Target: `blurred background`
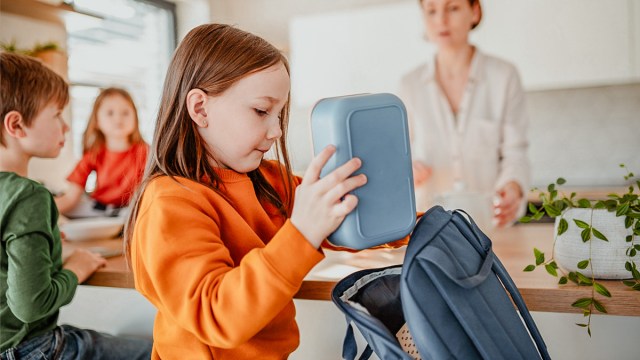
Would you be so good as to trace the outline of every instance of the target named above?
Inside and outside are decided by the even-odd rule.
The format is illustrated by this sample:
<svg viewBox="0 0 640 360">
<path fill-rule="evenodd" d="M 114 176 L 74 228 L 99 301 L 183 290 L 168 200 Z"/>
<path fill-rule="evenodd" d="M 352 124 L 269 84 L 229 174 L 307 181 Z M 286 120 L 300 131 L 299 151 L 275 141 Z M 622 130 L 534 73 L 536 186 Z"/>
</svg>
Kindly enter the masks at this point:
<svg viewBox="0 0 640 360">
<path fill-rule="evenodd" d="M 0 44 L 7 51 L 31 51 L 70 80 L 72 100 L 65 116 L 71 126 L 68 143 L 59 159 L 32 161 L 30 175 L 54 190 L 61 190 L 65 178 L 81 155 L 80 141 L 95 96 L 101 87 L 120 86 L 131 92 L 138 108 L 144 139 L 150 142 L 167 64 L 177 43 L 193 26 L 210 22 L 223 22 L 260 35 L 281 49 L 290 59 L 292 75 L 292 114 L 288 141 L 295 171 L 302 174 L 312 156 L 309 113 L 319 98 L 349 94 L 397 91 L 401 75 L 423 62 L 435 49 L 425 40 L 418 0 L 71 0 L 1 0 L 0 5 Z M 594 190 L 625 185 L 624 171 L 617 166 L 624 162 L 631 171 L 640 172 L 640 2 L 633 0 L 483 0 L 483 21 L 472 34 L 472 42 L 488 53 L 507 59 L 518 67 L 526 92 L 530 120 L 529 135 L 533 186 L 544 187 L 561 175 L 570 185 Z M 614 358 L 635 358 L 632 339 L 624 338 L 640 331 L 638 318 L 598 317 L 604 329 L 591 341 L 563 314 L 539 314 L 545 338 L 559 338 L 550 344 L 559 358 Z M 63 320 L 115 332 L 139 332 L 150 335 L 154 309 L 133 291 L 82 287 L 73 304 L 63 314 Z M 338 358 L 344 325 L 343 319 L 328 302 L 297 301 L 303 339 L 296 358 Z M 335 356 L 317 354 L 335 346 Z M 104 315 L 100 309 L 116 311 L 119 316 Z M 604 352 L 613 342 L 615 350 Z"/>
</svg>

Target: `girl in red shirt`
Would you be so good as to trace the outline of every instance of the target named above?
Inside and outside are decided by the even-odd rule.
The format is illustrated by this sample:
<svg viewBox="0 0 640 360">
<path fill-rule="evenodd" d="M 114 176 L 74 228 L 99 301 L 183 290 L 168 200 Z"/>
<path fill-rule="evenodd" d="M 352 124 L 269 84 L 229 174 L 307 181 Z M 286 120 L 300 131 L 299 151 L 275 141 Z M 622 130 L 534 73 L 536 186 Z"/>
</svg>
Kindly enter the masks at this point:
<svg viewBox="0 0 640 360">
<path fill-rule="evenodd" d="M 141 180 L 144 170 L 148 148 L 140 133 L 136 107 L 129 93 L 121 88 L 108 88 L 101 91 L 95 101 L 90 118 L 83 136 L 83 156 L 67 179 L 71 184 L 65 193 L 55 199 L 60 212 L 66 216 L 73 218 L 111 215 L 119 209 L 127 206 L 134 191 Z M 87 197 L 85 190 L 87 179 L 92 171 L 96 172 L 97 181 L 95 189 Z"/>
</svg>

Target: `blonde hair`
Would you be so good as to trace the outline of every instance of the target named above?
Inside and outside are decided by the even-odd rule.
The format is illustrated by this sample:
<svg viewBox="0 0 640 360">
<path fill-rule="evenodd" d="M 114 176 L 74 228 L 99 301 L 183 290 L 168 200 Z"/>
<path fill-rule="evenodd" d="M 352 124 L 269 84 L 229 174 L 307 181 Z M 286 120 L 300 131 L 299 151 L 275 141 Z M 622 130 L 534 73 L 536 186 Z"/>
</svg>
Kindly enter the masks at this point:
<svg viewBox="0 0 640 360">
<path fill-rule="evenodd" d="M 33 120 L 44 107 L 52 102 L 63 108 L 69 101 L 69 92 L 68 85 L 64 79 L 46 66 L 39 59 L 13 53 L 0 52 L 0 104 L 2 119 L 11 111 L 17 111 L 22 115 L 25 126 L 29 127 Z M 4 126 L 0 126 L 0 146 L 6 146 L 3 137 Z"/>
<path fill-rule="evenodd" d="M 209 160 L 212 156 L 187 111 L 186 100 L 188 92 L 193 89 L 200 89 L 210 96 L 220 96 L 235 83 L 248 75 L 282 63 L 289 73 L 289 65 L 284 55 L 267 41 L 257 36 L 228 25 L 220 24 L 205 24 L 192 29 L 181 42 L 175 52 L 168 68 L 144 178 L 131 202 L 131 210 L 124 234 L 125 247 L 128 251 L 142 195 L 146 186 L 150 181 L 159 176 L 182 177 L 198 182 L 207 179 L 206 185 L 218 192 L 221 181 Z M 252 181 L 257 197 L 274 205 L 283 215 L 288 216 L 293 200 L 293 193 L 291 168 L 286 143 L 286 137 L 289 115 L 289 98 L 280 113 L 280 126 L 283 134 L 275 145 L 277 158 L 284 166 L 281 176 L 285 197 L 281 197 L 258 169 L 246 173 Z"/>
<path fill-rule="evenodd" d="M 135 120 L 135 129 L 128 139 L 130 144 L 145 143 L 139 129 L 139 121 L 136 106 L 130 94 L 126 90 L 119 88 L 111 87 L 102 90 L 96 98 L 94 102 L 91 114 L 82 138 L 83 150 L 84 153 L 90 152 L 94 152 L 101 148 L 105 145 L 106 141 L 105 134 L 98 128 L 98 117 L 97 115 L 101 105 L 106 98 L 113 96 L 122 96 L 130 105 L 132 107 Z"/>
</svg>

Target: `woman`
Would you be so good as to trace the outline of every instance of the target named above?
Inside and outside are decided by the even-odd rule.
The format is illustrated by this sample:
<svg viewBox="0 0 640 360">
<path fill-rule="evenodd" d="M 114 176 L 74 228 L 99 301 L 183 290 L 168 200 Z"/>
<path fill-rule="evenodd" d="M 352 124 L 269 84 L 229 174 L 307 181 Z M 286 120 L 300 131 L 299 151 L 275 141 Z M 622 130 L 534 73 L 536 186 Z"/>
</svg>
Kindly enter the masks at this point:
<svg viewBox="0 0 640 360">
<path fill-rule="evenodd" d="M 414 177 L 418 207 L 422 210 L 432 205 L 438 196 L 461 190 L 494 198 L 494 223 L 500 226 L 508 224 L 521 215 L 526 202 L 524 198 L 529 178 L 529 163 L 526 153 L 528 145 L 526 137 L 527 117 L 525 111 L 524 95 L 515 67 L 500 59 L 484 54 L 469 42 L 469 32 L 479 24 L 482 17 L 480 0 L 420 0 L 427 36 L 438 48 L 434 57 L 404 76 L 401 83 L 401 96 L 406 105 L 409 116 L 414 164 Z"/>
</svg>

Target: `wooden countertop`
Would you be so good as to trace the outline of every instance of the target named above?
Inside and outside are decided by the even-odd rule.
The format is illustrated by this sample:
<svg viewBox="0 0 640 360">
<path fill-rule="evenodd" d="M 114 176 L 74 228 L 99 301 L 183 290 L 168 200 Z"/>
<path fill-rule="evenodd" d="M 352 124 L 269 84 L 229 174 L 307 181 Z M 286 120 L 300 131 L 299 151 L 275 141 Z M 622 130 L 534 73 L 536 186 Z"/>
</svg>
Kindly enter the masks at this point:
<svg viewBox="0 0 640 360">
<path fill-rule="evenodd" d="M 579 298 L 591 296 L 591 288 L 583 286 L 579 287 L 573 284 L 561 285 L 541 267 L 532 272 L 522 272 L 523 267 L 534 262 L 533 248 L 536 247 L 550 256 L 553 240 L 553 224 L 521 224 L 509 228 L 496 230 L 488 236 L 493 240 L 494 251 L 505 266 L 519 289 L 530 311 L 580 313 L 582 310 L 571 307 L 571 303 Z M 378 250 L 367 250 L 356 253 L 325 251 L 326 258 L 309 273 L 295 297 L 299 299 L 322 300 L 330 300 L 330 295 L 335 282 L 352 272 L 363 269 L 387 266 L 401 263 L 404 255 L 404 249 L 382 249 Z M 611 291 L 612 297 L 607 299 L 597 294 L 599 300 L 604 304 L 610 315 L 623 315 L 640 316 L 640 292 L 631 290 L 619 281 L 600 281 Z M 108 265 L 96 272 L 84 285 L 129 288 L 133 288 L 133 278 L 122 255 L 108 258 Z M 77 246 L 88 247 L 99 246 L 111 249 L 121 249 L 122 245 L 120 239 L 80 242 L 69 243 L 70 247 Z"/>
</svg>

